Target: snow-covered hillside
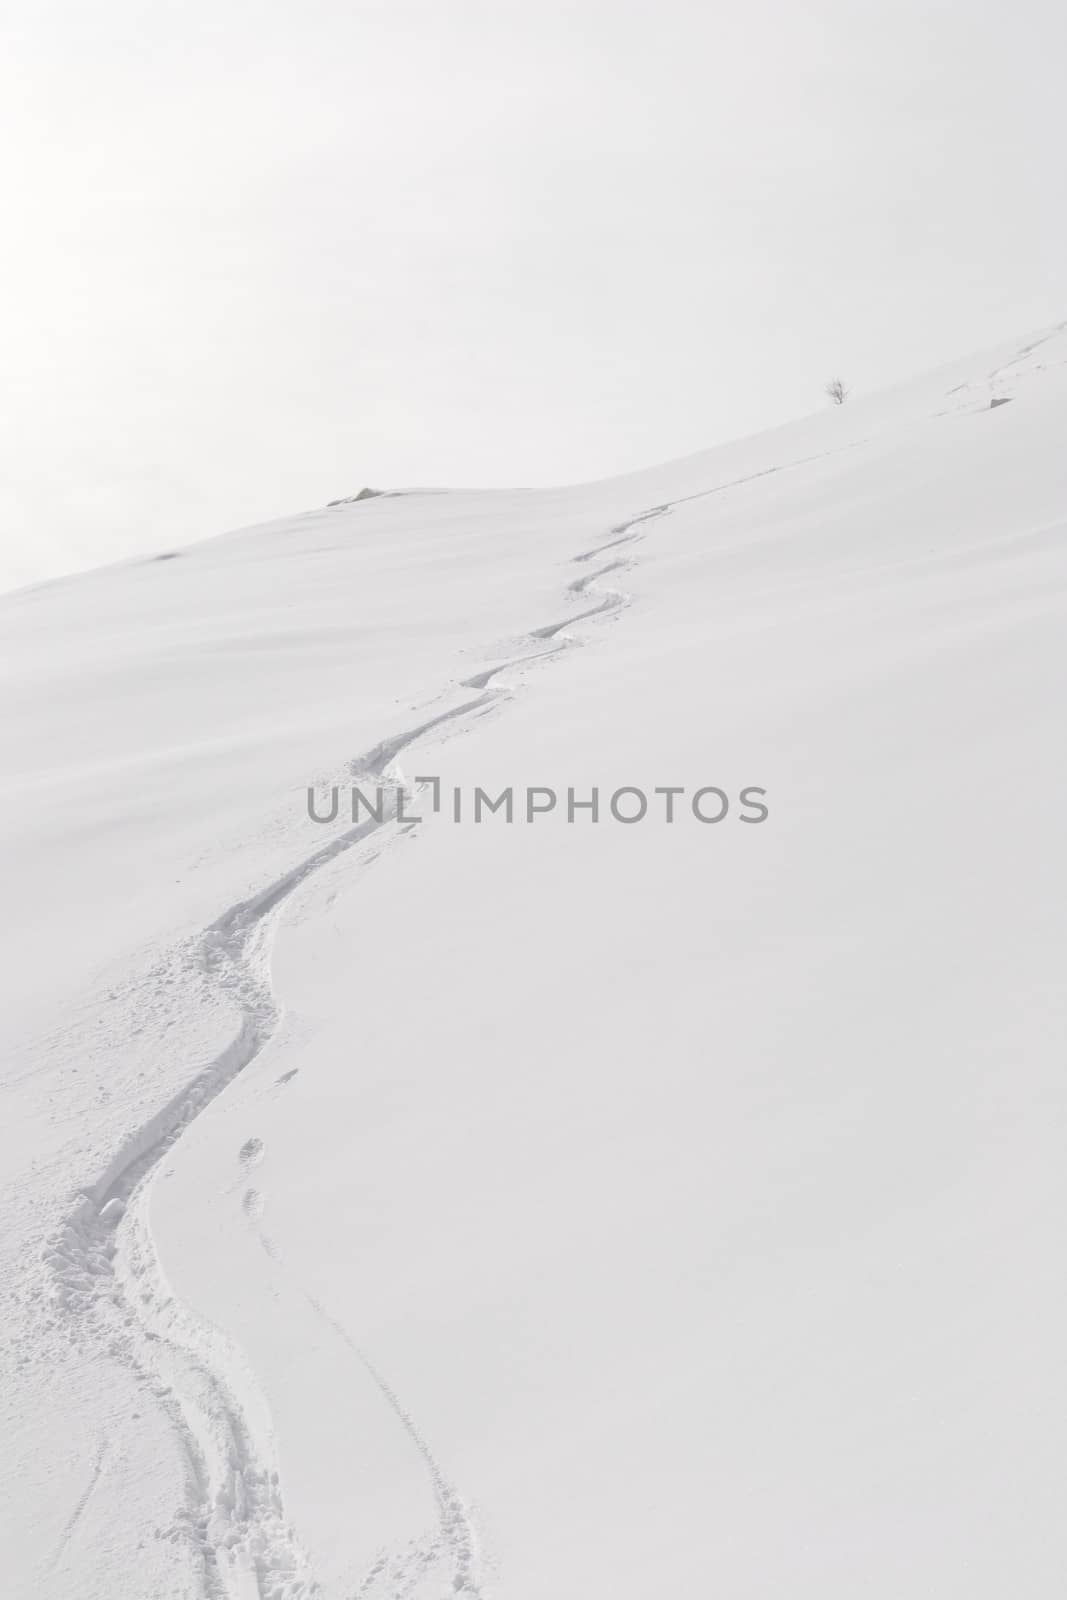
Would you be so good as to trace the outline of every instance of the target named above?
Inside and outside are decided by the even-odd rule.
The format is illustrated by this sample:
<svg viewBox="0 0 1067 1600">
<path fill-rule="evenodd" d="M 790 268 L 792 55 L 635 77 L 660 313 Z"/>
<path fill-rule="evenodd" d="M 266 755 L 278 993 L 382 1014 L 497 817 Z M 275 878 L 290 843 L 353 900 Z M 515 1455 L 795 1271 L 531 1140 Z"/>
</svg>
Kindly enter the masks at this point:
<svg viewBox="0 0 1067 1600">
<path fill-rule="evenodd" d="M 556 491 L 391 493 L 0 599 L 3 939 L 3 1579 L 14 1600 L 589 1600 L 1059 1596 L 1064 1562 L 1064 981 L 1067 890 L 1061 809 L 1067 688 L 1067 332 L 1062 328 L 765 435 L 615 481 Z"/>
</svg>

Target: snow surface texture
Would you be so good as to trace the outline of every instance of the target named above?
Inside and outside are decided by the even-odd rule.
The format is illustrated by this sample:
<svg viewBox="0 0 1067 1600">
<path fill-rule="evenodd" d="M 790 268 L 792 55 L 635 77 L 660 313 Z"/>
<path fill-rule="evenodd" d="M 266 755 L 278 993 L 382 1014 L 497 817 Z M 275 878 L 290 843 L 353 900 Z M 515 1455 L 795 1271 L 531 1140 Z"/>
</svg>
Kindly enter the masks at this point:
<svg viewBox="0 0 1067 1600">
<path fill-rule="evenodd" d="M 1062 330 L 725 449 L 607 483 L 551 492 L 390 494 L 10 596 L 1 603 L 3 960 L 3 1571 L 5 1595 L 48 1600 L 575 1600 L 662 1597 L 1059 1596 L 1062 1582 L 1065 857 L 1061 816 L 1067 556 L 1067 332 Z M 588 819 L 454 821 L 448 806 L 412 825 L 395 814 L 311 823 L 305 788 L 409 784 L 431 773 L 451 792 L 671 786 L 767 789 L 766 823 Z"/>
</svg>

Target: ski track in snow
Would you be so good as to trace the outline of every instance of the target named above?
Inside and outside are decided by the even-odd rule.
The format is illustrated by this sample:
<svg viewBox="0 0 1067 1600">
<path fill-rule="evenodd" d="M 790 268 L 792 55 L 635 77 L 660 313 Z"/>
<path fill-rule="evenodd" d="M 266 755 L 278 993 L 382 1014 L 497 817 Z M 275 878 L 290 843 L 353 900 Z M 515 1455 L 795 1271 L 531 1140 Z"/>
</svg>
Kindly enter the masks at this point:
<svg viewBox="0 0 1067 1600">
<path fill-rule="evenodd" d="M 75 1505 L 65 1524 L 60 1538 L 48 1563 L 48 1571 L 52 1572 L 58 1567 L 101 1477 L 108 1448 L 106 1440 L 98 1449 L 88 1483 Z"/>
<path fill-rule="evenodd" d="M 471 1514 L 442 1469 L 423 1433 L 391 1385 L 346 1329 L 307 1288 L 298 1283 L 300 1294 L 319 1320 L 348 1347 L 384 1399 L 419 1454 L 434 1494 L 438 1516 L 438 1535 L 413 1539 L 398 1552 L 380 1551 L 350 1600 L 379 1600 L 386 1584 L 389 1600 L 398 1600 L 412 1591 L 418 1582 L 440 1563 L 448 1566 L 452 1593 L 478 1600 L 483 1595 L 477 1579 L 477 1536 Z M 257 1191 L 251 1188 L 244 1197 L 244 1210 L 266 1255 L 278 1269 L 287 1270 L 274 1244 L 262 1226 L 263 1202 Z"/>
<path fill-rule="evenodd" d="M 273 938 L 282 909 L 294 892 L 323 866 L 396 823 L 395 794 L 381 815 L 343 830 L 263 889 L 230 907 L 177 952 L 181 974 L 204 1001 L 230 1001 L 241 1017 L 235 1037 L 122 1145 L 45 1247 L 55 1297 L 73 1337 L 92 1341 L 99 1352 L 122 1361 L 153 1391 L 174 1429 L 185 1459 L 187 1504 L 164 1537 L 188 1541 L 201 1567 L 204 1600 L 313 1600 L 322 1594 L 300 1541 L 286 1517 L 268 1411 L 256 1381 L 233 1342 L 174 1296 L 155 1248 L 149 1213 L 152 1178 L 185 1131 L 267 1047 L 281 1019 L 269 969 Z M 304 1290 L 312 1309 L 352 1348 L 421 1455 L 438 1505 L 440 1532 L 435 1540 L 413 1542 L 399 1559 L 381 1555 L 352 1600 L 378 1600 L 388 1583 L 388 1600 L 402 1600 L 445 1554 L 454 1595 L 482 1600 L 471 1516 L 396 1393 L 351 1336 Z M 630 603 L 626 592 L 607 588 L 596 605 L 529 631 L 525 636 L 533 646 L 462 681 L 478 695 L 384 741 L 350 764 L 350 774 L 366 782 L 388 782 L 388 769 L 402 750 L 436 729 L 470 723 L 513 692 L 492 683 L 500 674 L 547 659 L 583 643 L 565 632 L 579 622 L 620 612 Z M 612 529 L 609 538 L 572 558 L 579 565 L 642 539 L 646 525 L 681 505 L 822 458 L 811 455 L 649 508 Z M 567 585 L 569 595 L 585 596 L 606 576 L 632 564 L 619 556 Z M 52 1562 L 58 1562 L 99 1479 L 99 1464 L 90 1486 L 74 1510 Z M 250 1189 L 243 1204 L 251 1221 L 259 1217 L 260 1197 Z M 400 821 L 393 838 L 411 830 Z"/>
</svg>

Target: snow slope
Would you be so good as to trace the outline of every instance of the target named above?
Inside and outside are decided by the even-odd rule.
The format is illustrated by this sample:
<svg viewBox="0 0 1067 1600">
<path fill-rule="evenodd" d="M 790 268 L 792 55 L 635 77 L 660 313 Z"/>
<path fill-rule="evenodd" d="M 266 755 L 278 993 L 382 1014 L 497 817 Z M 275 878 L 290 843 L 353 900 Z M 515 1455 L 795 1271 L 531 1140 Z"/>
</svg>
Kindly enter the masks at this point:
<svg viewBox="0 0 1067 1600">
<path fill-rule="evenodd" d="M 0 600 L 3 946 L 3 1571 L 7 1594 L 56 1600 L 401 1600 L 689 1596 L 1058 1596 L 1062 1585 L 1063 1337 L 1064 779 L 1067 331 L 1062 328 L 786 428 L 613 482 L 551 492 L 402 494 L 346 505 Z M 381 819 L 346 814 L 348 788 L 382 783 Z M 474 789 L 515 793 L 517 814 L 472 817 Z M 608 802 L 621 788 L 650 797 L 642 822 L 615 821 Z M 731 801 L 721 823 L 697 820 L 692 794 L 716 787 Z M 343 806 L 335 823 L 308 819 L 306 786 L 324 803 L 335 783 Z M 527 789 L 557 791 L 557 807 L 524 820 Z M 766 821 L 742 821 L 744 788 L 765 790 Z M 598 789 L 601 816 L 566 808 Z M 397 820 L 396 784 L 421 822 Z"/>
</svg>

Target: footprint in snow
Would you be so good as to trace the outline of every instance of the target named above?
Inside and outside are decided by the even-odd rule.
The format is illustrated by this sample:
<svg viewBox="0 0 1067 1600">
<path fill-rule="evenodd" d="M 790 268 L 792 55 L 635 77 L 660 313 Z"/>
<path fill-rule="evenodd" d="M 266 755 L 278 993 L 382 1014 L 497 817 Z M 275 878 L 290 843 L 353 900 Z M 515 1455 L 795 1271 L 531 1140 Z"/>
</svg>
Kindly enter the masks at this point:
<svg viewBox="0 0 1067 1600">
<path fill-rule="evenodd" d="M 239 1153 L 239 1159 L 242 1165 L 247 1168 L 257 1165 L 262 1161 L 264 1154 L 264 1148 L 263 1141 L 256 1137 L 250 1137 L 241 1147 Z"/>
</svg>

